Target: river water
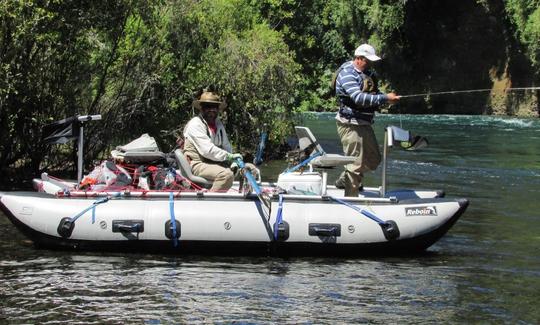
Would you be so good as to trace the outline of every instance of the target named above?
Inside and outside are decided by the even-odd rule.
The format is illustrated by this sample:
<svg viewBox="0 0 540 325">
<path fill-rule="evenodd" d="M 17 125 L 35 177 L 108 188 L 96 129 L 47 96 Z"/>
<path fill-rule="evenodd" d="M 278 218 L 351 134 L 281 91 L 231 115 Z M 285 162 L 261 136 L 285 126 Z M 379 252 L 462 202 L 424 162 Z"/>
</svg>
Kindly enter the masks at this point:
<svg viewBox="0 0 540 325">
<path fill-rule="evenodd" d="M 420 256 L 351 258 L 182 257 L 140 254 L 80 253 L 35 250 L 0 212 L 0 301 L 0 323 L 54 324 L 59 323 L 106 324 L 236 323 L 343 324 L 374 323 L 491 323 L 540 324 L 540 211 L 540 120 L 479 116 L 379 115 L 374 126 L 382 141 L 384 125 L 394 124 L 428 137 L 431 146 L 418 152 L 390 151 L 388 173 L 388 189 L 407 188 L 443 189 L 448 197 L 468 197 L 471 203 L 467 211 L 445 237 Z M 339 143 L 332 114 L 309 115 L 304 123 L 311 127 L 327 152 L 340 152 Z M 271 162 L 262 167 L 265 178 L 275 180 L 275 175 L 285 167 L 282 162 Z M 366 176 L 366 186 L 379 186 L 381 177 L 379 170 Z M 334 180 L 340 170 L 329 171 L 329 180 Z"/>
</svg>

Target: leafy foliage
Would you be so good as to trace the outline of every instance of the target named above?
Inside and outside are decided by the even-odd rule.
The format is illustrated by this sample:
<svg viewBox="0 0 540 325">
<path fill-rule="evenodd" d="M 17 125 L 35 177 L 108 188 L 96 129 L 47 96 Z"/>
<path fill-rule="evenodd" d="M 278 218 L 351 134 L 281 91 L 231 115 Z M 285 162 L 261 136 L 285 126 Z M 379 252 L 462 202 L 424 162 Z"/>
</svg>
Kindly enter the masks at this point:
<svg viewBox="0 0 540 325">
<path fill-rule="evenodd" d="M 61 117 L 69 116 L 82 111 L 90 104 L 93 93 L 89 86 L 93 75 L 100 74 L 90 60 L 90 53 L 93 44 L 89 36 L 92 31 L 106 35 L 115 35 L 117 20 L 121 22 L 126 10 L 125 3 L 119 2 L 110 5 L 108 1 L 96 1 L 80 4 L 75 1 L 8 1 L 0 3 L 0 14 L 2 18 L 0 28 L 1 47 L 0 78 L 0 123 L 2 135 L 0 139 L 0 170 L 5 171 L 10 167 L 15 166 L 23 170 L 37 171 L 46 151 L 45 146 L 39 141 L 41 137 L 41 127 L 46 123 Z"/>
<path fill-rule="evenodd" d="M 225 113 L 227 128 L 237 149 L 248 152 L 255 149 L 258 133 L 264 129 L 270 131 L 269 152 L 275 152 L 291 130 L 295 112 L 335 110 L 335 102 L 330 85 L 334 71 L 349 58 L 361 42 L 370 42 L 385 59 L 375 67 L 387 90 L 395 88 L 405 91 L 436 91 L 449 87 L 484 87 L 502 76 L 510 76 L 518 84 L 537 80 L 540 75 L 540 0 L 402 1 L 376 0 L 101 0 L 86 1 L 66 0 L 5 0 L 0 2 L 0 175 L 6 185 L 11 177 L 16 182 L 30 178 L 46 168 L 66 168 L 65 161 L 73 160 L 74 152 L 71 145 L 47 147 L 41 141 L 43 125 L 76 114 L 103 114 L 103 121 L 87 124 L 85 158 L 89 164 L 108 155 L 109 149 L 148 132 L 156 138 L 164 151 L 171 149 L 175 142 L 173 134 L 193 116 L 192 100 L 203 88 L 210 88 L 223 94 L 230 105 Z M 443 112 L 453 112 L 446 101 L 438 103 L 427 101 L 424 107 L 418 104 L 417 111 L 429 111 L 435 105 Z"/>
<path fill-rule="evenodd" d="M 237 146 L 245 150 L 254 150 L 258 128 L 269 128 L 273 145 L 279 145 L 290 126 L 291 106 L 298 67 L 279 33 L 271 30 L 259 17 L 249 4 L 243 1 L 93 1 L 80 3 L 76 1 L 8 1 L 0 3 L 1 26 L 0 105 L 1 109 L 0 172 L 4 175 L 14 168 L 27 172 L 10 175 L 28 179 L 44 168 L 65 167 L 64 163 L 74 155 L 69 146 L 46 147 L 41 141 L 41 129 L 44 124 L 77 114 L 102 114 L 103 121 L 88 124 L 85 153 L 87 163 L 108 153 L 109 147 L 124 143 L 143 133 L 149 133 L 157 138 L 164 150 L 170 149 L 175 139 L 171 135 L 193 115 L 191 104 L 195 94 L 203 88 L 212 87 L 229 99 L 228 127 Z"/>
<path fill-rule="evenodd" d="M 512 22 L 516 27 L 517 36 L 522 43 L 526 45 L 528 55 L 536 69 L 538 70 L 540 66 L 540 0 L 509 0 L 505 2 L 506 9 Z"/>
</svg>

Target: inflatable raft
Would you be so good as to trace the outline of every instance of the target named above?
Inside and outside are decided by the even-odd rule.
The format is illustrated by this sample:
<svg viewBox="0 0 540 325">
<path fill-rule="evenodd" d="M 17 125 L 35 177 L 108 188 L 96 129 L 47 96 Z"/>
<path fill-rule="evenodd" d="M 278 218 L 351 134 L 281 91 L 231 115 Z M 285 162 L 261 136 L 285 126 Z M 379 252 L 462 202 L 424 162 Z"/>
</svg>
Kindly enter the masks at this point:
<svg viewBox="0 0 540 325">
<path fill-rule="evenodd" d="M 194 191 L 147 191 L 135 190 L 109 191 L 86 191 L 65 187 L 47 178 L 34 181 L 42 192 L 18 192 L 0 193 L 0 207 L 13 224 L 39 247 L 83 250 L 140 251 L 168 252 L 181 254 L 242 255 L 246 254 L 269 255 L 355 255 L 413 253 L 425 250 L 442 237 L 466 210 L 469 200 L 444 198 L 442 191 L 422 191 L 408 190 L 386 191 L 384 186 L 364 190 L 358 198 L 343 197 L 343 190 L 326 185 L 326 173 L 312 170 L 317 163 L 325 167 L 351 162 L 351 157 L 326 154 L 321 148 L 312 152 L 305 164 L 311 167 L 309 171 L 288 170 L 280 176 L 277 183 L 256 183 L 247 191 L 237 187 L 226 193 L 214 193 L 202 190 Z M 302 143 L 303 135 L 314 139 L 308 129 L 298 129 L 301 147 L 310 144 Z"/>
<path fill-rule="evenodd" d="M 100 197 L 54 197 L 44 193 L 15 193 L 1 194 L 0 207 L 13 223 L 39 247 L 79 249 L 88 250 L 172 251 L 180 253 L 310 255 L 329 254 L 333 255 L 390 254 L 425 250 L 443 236 L 457 220 L 467 207 L 468 201 L 464 199 L 457 200 L 440 198 L 407 200 L 367 198 L 350 199 L 316 196 L 282 194 L 271 200 L 270 212 L 267 216 L 266 208 L 255 195 L 208 193 L 183 193 L 173 194 L 169 197 L 135 196 L 120 194 Z"/>
</svg>

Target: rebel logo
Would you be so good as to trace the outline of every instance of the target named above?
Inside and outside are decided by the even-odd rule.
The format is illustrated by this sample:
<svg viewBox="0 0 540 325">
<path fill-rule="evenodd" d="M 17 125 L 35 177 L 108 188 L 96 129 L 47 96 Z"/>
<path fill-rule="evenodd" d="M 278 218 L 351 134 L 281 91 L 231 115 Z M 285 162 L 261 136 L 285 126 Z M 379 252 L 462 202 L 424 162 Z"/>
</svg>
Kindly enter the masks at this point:
<svg viewBox="0 0 540 325">
<path fill-rule="evenodd" d="M 435 206 L 427 206 L 423 207 L 405 208 L 406 216 L 437 216 L 437 211 Z"/>
</svg>

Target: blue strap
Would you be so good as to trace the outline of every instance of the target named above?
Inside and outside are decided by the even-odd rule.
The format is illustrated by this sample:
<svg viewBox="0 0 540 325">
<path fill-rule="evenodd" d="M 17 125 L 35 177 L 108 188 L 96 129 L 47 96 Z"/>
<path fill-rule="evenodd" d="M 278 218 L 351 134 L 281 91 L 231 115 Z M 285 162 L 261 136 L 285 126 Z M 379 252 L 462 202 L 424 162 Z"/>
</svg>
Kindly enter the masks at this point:
<svg viewBox="0 0 540 325">
<path fill-rule="evenodd" d="M 277 214 L 276 219 L 276 221 L 274 225 L 274 239 L 277 240 L 278 238 L 278 226 L 283 223 L 282 217 L 283 205 L 283 195 L 281 194 L 279 194 L 279 201 Z"/>
<path fill-rule="evenodd" d="M 330 196 L 329 198 L 337 202 L 353 209 L 360 213 L 376 222 L 380 225 L 386 225 L 387 223 L 372 213 L 370 212 L 360 208 L 340 199 Z"/>
<path fill-rule="evenodd" d="M 307 164 L 312 160 L 315 158 L 324 154 L 324 152 L 318 152 L 313 155 L 309 157 L 297 165 L 285 171 L 284 174 L 287 174 L 295 171 Z"/>
<path fill-rule="evenodd" d="M 95 209 L 98 204 L 104 203 L 108 201 L 109 199 L 109 197 L 104 197 L 104 198 L 97 200 L 94 202 L 93 202 L 91 206 L 85 209 L 78 214 L 71 218 L 71 222 L 75 222 L 78 218 L 85 214 L 87 211 L 92 210 L 92 223 L 96 222 L 95 221 Z"/>
<path fill-rule="evenodd" d="M 169 199 L 170 217 L 171 223 L 170 225 L 172 234 L 172 238 L 174 247 L 178 247 L 178 240 L 176 234 L 177 229 L 176 228 L 176 223 L 174 211 L 174 196 L 173 192 L 169 192 Z"/>
</svg>

